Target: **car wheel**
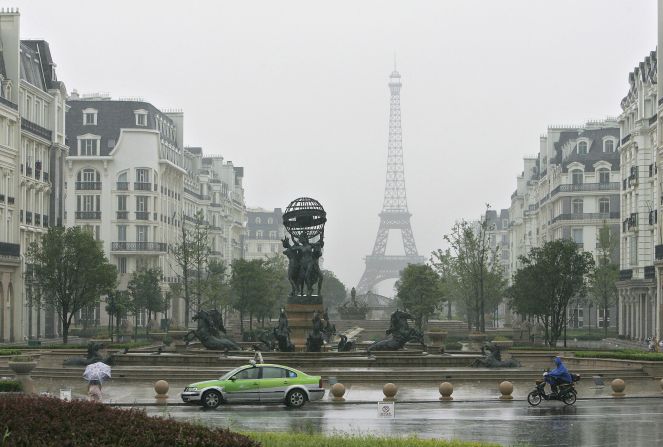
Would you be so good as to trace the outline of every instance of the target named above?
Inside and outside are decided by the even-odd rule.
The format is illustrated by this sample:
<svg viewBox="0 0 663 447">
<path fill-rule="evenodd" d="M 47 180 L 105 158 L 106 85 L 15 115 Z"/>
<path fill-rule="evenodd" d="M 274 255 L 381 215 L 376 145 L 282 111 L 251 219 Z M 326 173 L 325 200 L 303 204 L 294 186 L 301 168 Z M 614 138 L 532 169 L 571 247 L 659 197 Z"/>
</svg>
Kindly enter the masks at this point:
<svg viewBox="0 0 663 447">
<path fill-rule="evenodd" d="M 213 409 L 217 408 L 220 404 L 222 400 L 221 393 L 215 390 L 210 390 L 203 393 L 201 400 L 203 406 L 208 409 Z"/>
<path fill-rule="evenodd" d="M 567 405 L 573 405 L 576 401 L 576 393 L 572 391 L 570 391 L 562 398 L 563 402 Z"/>
<path fill-rule="evenodd" d="M 306 400 L 306 395 L 302 390 L 296 389 L 289 392 L 286 397 L 286 405 L 290 407 L 297 408 L 303 406 Z"/>
<path fill-rule="evenodd" d="M 537 391 L 531 391 L 527 397 L 527 399 L 528 403 L 532 406 L 537 406 L 541 403 L 542 399 L 540 393 Z"/>
</svg>

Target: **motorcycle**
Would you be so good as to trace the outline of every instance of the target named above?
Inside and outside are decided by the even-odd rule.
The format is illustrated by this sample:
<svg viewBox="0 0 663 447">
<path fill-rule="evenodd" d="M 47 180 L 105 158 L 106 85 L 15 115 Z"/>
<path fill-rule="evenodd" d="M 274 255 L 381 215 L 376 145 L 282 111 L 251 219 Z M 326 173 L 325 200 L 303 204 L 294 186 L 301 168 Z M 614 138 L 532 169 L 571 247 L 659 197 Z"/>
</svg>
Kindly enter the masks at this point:
<svg viewBox="0 0 663 447">
<path fill-rule="evenodd" d="M 576 401 L 577 397 L 577 393 L 575 389 L 575 383 L 580 380 L 580 375 L 576 374 L 571 374 L 572 379 L 571 383 L 558 384 L 558 392 L 547 394 L 545 391 L 545 387 L 546 383 L 545 380 L 536 380 L 536 385 L 533 391 L 528 394 L 527 399 L 528 403 L 532 406 L 537 406 L 544 400 L 558 400 L 563 402 L 567 405 L 573 405 Z"/>
</svg>

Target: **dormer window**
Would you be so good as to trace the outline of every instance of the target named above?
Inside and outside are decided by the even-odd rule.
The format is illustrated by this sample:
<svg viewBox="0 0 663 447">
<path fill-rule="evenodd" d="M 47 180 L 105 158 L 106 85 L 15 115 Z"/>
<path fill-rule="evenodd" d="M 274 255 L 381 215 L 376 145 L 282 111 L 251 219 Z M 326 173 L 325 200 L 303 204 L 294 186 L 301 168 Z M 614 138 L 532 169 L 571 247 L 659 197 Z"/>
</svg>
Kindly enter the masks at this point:
<svg viewBox="0 0 663 447">
<path fill-rule="evenodd" d="M 88 108 L 83 110 L 83 124 L 86 125 L 97 125 L 97 121 L 98 111 L 95 109 Z"/>
<path fill-rule="evenodd" d="M 147 112 L 148 111 L 140 109 L 142 110 L 138 110 L 134 111 L 135 116 L 135 120 L 136 126 L 147 126 Z"/>
<path fill-rule="evenodd" d="M 580 141 L 578 144 L 578 155 L 585 155 L 587 154 L 588 146 L 586 141 Z"/>
<path fill-rule="evenodd" d="M 96 135 L 86 134 L 78 137 L 78 156 L 98 156 L 100 148 L 100 137 Z"/>
<path fill-rule="evenodd" d="M 613 139 L 606 139 L 603 143 L 603 152 L 610 153 L 614 152 L 615 150 L 615 143 Z"/>
</svg>

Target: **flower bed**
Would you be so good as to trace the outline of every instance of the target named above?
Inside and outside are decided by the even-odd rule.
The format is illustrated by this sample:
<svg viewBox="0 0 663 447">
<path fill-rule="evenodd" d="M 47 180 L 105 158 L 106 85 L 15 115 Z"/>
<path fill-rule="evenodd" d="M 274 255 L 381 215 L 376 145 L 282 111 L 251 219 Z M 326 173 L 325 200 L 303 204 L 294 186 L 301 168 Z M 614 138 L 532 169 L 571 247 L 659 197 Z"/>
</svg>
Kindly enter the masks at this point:
<svg viewBox="0 0 663 447">
<path fill-rule="evenodd" d="M 134 409 L 126 410 L 114 408 L 88 401 L 76 400 L 69 402 L 47 397 L 8 396 L 0 399 L 0 433 L 6 433 L 5 445 L 41 447 L 54 446 L 77 446 L 128 445 L 145 447 L 178 446 L 260 447 L 259 443 L 243 435 L 223 429 L 211 429 L 203 426 L 180 422 L 169 419 L 148 417 L 143 410 Z"/>
</svg>

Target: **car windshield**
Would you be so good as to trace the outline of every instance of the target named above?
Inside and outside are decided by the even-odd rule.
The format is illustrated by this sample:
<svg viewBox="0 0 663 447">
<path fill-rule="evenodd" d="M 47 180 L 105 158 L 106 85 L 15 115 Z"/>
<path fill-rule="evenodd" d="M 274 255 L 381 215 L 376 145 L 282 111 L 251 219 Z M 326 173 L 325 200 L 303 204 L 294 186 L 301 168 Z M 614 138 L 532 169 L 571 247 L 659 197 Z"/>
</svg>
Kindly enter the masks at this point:
<svg viewBox="0 0 663 447">
<path fill-rule="evenodd" d="M 233 376 L 236 373 L 242 370 L 242 369 L 246 367 L 244 366 L 233 369 L 222 376 L 221 376 L 219 380 L 226 380 Z"/>
</svg>

